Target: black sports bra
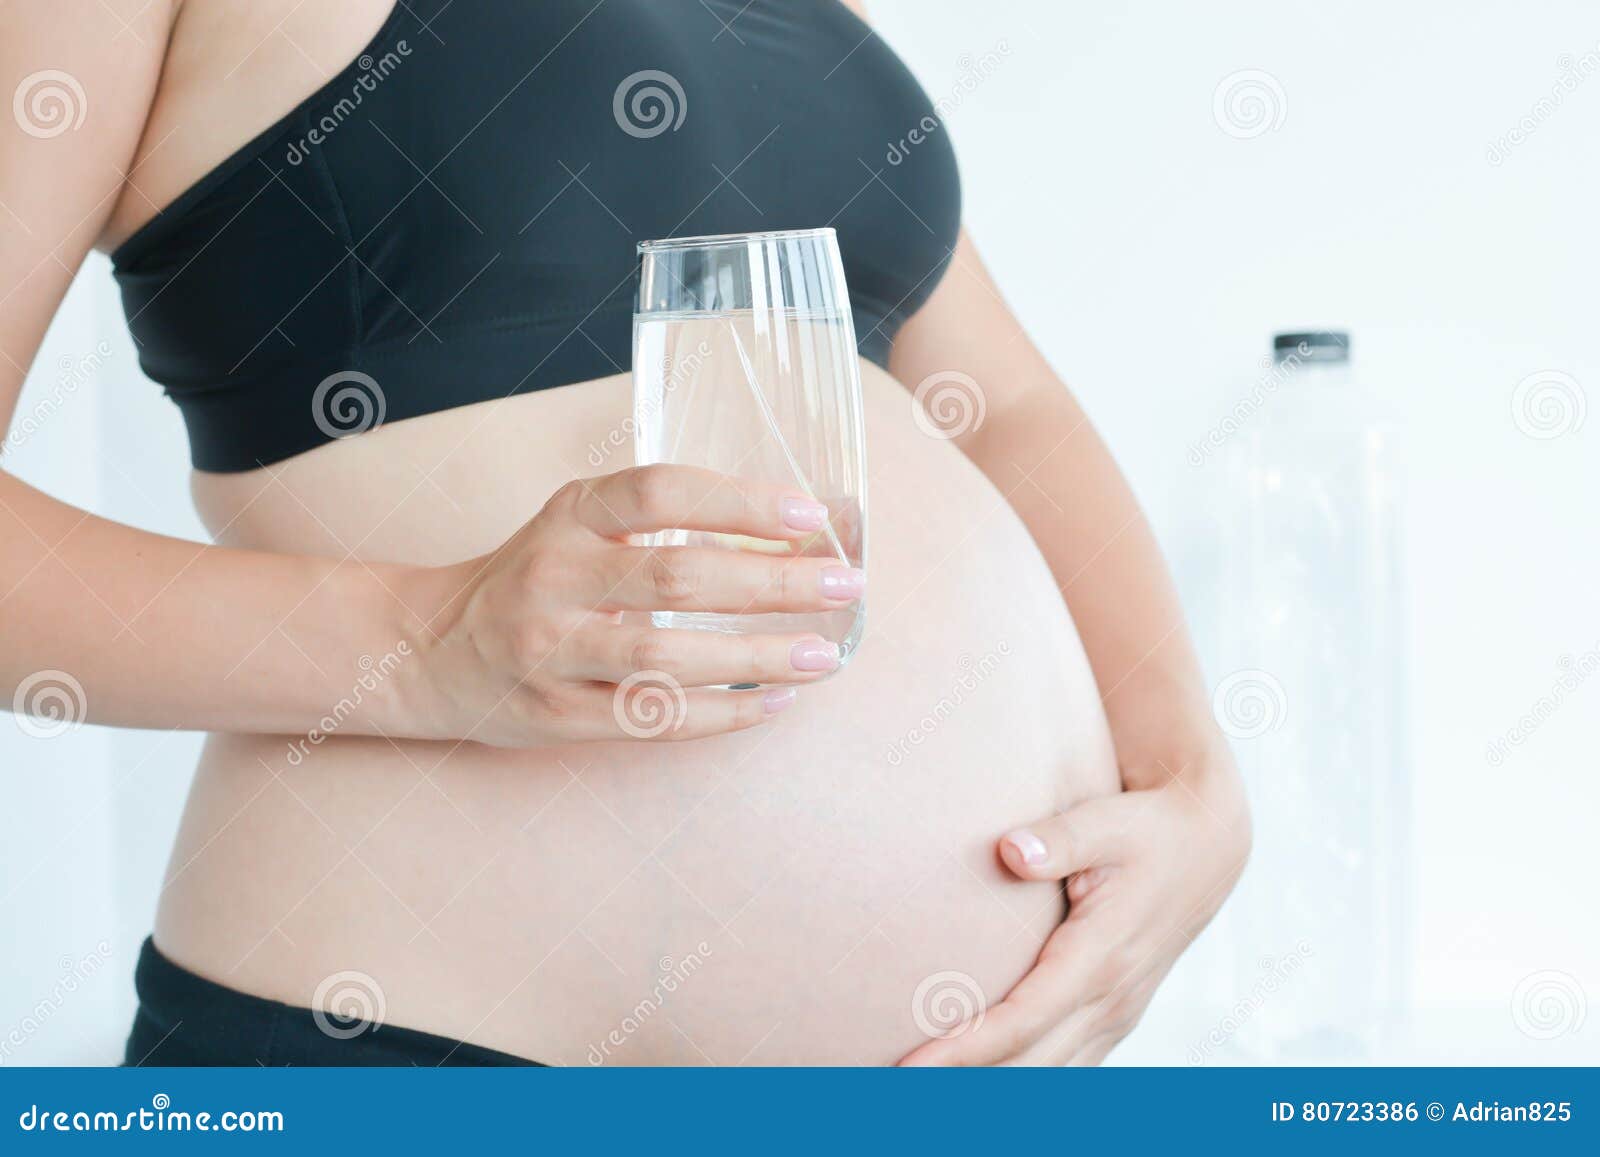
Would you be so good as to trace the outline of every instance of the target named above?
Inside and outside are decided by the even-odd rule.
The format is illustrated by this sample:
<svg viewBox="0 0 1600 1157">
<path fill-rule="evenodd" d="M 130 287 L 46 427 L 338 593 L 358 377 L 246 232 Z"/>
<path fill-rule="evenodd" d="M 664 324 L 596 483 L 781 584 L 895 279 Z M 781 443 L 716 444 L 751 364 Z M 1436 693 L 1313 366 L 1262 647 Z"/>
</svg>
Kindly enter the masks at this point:
<svg viewBox="0 0 1600 1157">
<path fill-rule="evenodd" d="M 239 472 L 284 459 L 374 423 L 373 406 L 350 408 L 346 387 L 375 383 L 382 420 L 395 421 L 470 403 L 627 372 L 638 240 L 830 225 L 837 229 L 862 355 L 885 365 L 895 333 L 938 284 L 956 242 L 961 198 L 953 154 L 927 97 L 891 50 L 837 0 L 403 0 L 367 47 L 339 75 L 189 189 L 111 255 L 143 369 L 182 408 L 197 469 Z"/>
</svg>

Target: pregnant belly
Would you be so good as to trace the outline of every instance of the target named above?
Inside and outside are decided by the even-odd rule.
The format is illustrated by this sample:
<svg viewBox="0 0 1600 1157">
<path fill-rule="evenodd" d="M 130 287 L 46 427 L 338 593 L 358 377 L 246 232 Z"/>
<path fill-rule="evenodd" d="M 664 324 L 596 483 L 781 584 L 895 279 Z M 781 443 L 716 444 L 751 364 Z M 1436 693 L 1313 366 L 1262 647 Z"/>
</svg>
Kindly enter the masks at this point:
<svg viewBox="0 0 1600 1157">
<path fill-rule="evenodd" d="M 1058 887 L 1014 881 L 997 864 L 993 842 L 1009 828 L 1116 785 L 1115 764 L 1095 686 L 1069 616 L 1038 552 L 1003 498 L 955 449 L 916 431 L 905 393 L 881 374 L 869 376 L 867 398 L 871 464 L 870 589 L 865 640 L 854 662 L 764 729 L 684 745 L 605 744 L 529 752 L 337 738 L 296 760 L 285 739 L 214 737 L 194 788 L 158 920 L 157 940 L 173 958 L 219 981 L 303 1006 L 332 984 L 357 987 L 385 1019 L 552 1063 L 888 1063 L 907 1052 L 959 1010 L 997 1001 L 1026 970 L 1063 911 Z"/>
</svg>

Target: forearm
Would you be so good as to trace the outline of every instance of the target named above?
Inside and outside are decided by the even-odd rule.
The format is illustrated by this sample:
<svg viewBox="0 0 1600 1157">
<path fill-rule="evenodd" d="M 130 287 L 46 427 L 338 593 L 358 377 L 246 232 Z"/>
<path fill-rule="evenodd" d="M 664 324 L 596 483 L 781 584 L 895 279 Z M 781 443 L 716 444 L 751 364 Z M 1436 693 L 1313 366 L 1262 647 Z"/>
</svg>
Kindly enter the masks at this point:
<svg viewBox="0 0 1600 1157">
<path fill-rule="evenodd" d="M 151 534 L 83 513 L 0 471 L 0 686 L 5 707 L 13 707 L 12 691 L 37 672 L 58 669 L 82 686 L 87 721 L 121 726 L 286 733 L 309 732 L 334 713 L 342 733 L 429 737 L 433 707 L 419 659 L 428 631 L 424 601 L 422 575 L 407 568 L 218 548 Z"/>
</svg>

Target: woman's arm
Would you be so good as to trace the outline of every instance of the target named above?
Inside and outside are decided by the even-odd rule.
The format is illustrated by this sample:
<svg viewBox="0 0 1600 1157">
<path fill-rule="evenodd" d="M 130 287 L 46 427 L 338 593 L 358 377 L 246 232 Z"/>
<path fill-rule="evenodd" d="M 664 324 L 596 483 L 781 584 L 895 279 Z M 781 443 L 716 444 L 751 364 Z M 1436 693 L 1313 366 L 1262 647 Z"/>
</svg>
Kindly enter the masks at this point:
<svg viewBox="0 0 1600 1157">
<path fill-rule="evenodd" d="M 924 401 L 933 404 L 946 384 L 958 394 L 970 388 L 958 380 L 940 383 L 938 375 L 961 374 L 975 383 L 984 416 L 981 424 L 952 428 L 947 416 L 931 413 L 926 427 L 945 431 L 1007 497 L 1039 544 L 1070 605 L 1100 688 L 1127 788 L 1152 787 L 1165 782 L 1180 765 L 1228 765 L 1227 750 L 1216 727 L 1180 605 L 1151 530 L 1116 463 L 1066 386 L 1060 381 L 1005 302 L 964 230 L 947 273 L 932 297 L 900 331 L 891 357 L 891 373 L 912 388 L 929 381 Z M 862 0 L 843 1 L 864 20 L 868 14 Z"/>
<path fill-rule="evenodd" d="M 9 708 L 13 690 L 37 670 L 60 669 L 83 686 L 87 718 L 104 723 L 157 727 L 306 731 L 350 690 L 359 655 L 378 657 L 421 641 L 422 621 L 395 592 L 408 584 L 396 568 L 217 549 L 142 532 L 85 514 L 0 471 L 0 689 Z M 64 0 L 9 7 L 0 48 L 0 89 L 24 98 L 0 128 L 0 418 L 8 424 L 30 363 L 71 281 L 123 196 L 140 197 L 138 172 L 128 173 L 158 84 L 175 9 L 174 0 Z M 402 679 L 369 699 L 349 729 L 407 731 Z"/>
<path fill-rule="evenodd" d="M 238 731 L 309 732 L 334 713 L 343 732 L 528 745 L 629 737 L 612 685 L 644 666 L 689 688 L 731 683 L 801 683 L 827 674 L 829 648 L 814 636 L 708 637 L 702 632 L 651 632 L 623 625 L 618 613 L 633 610 L 812 611 L 857 598 L 860 584 L 824 559 L 778 560 L 716 552 L 651 552 L 628 545 L 630 534 L 677 526 L 792 540 L 814 533 L 825 513 L 806 497 L 682 468 L 654 466 L 567 486 L 499 552 L 449 568 L 418 568 L 225 549 L 150 534 L 86 514 L 0 472 L 0 710 L 37 672 L 64 671 L 84 692 L 71 715 L 114 725 Z M 0 125 L 0 424 L 9 422 L 27 370 L 74 275 L 122 196 L 142 197 L 131 165 L 162 70 L 175 0 L 60 0 L 9 7 L 0 44 L 0 90 L 25 90 L 16 115 Z M 659 738 L 682 739 L 753 725 L 787 702 L 782 692 L 689 691 L 680 699 L 686 714 Z M 371 666 L 392 653 L 402 660 L 372 686 Z"/>
<path fill-rule="evenodd" d="M 1104 443 L 1006 305 L 964 233 L 944 281 L 896 340 L 890 370 L 911 389 L 927 381 L 928 427 L 946 431 L 1006 496 L 1043 551 L 1072 612 L 1094 671 L 1113 736 L 1125 792 L 1119 797 L 1088 802 L 1000 841 L 1001 858 L 1014 873 L 1030 879 L 1070 879 L 1070 918 L 1046 946 L 1035 969 L 972 1031 L 926 1045 L 910 1059 L 920 1064 L 1095 1060 L 1129 1029 L 1162 976 L 1216 910 L 1237 878 L 1249 848 L 1248 820 L 1232 760 L 1216 725 L 1177 597 L 1151 530 Z M 974 393 L 965 409 L 937 410 L 940 389 Z"/>
</svg>

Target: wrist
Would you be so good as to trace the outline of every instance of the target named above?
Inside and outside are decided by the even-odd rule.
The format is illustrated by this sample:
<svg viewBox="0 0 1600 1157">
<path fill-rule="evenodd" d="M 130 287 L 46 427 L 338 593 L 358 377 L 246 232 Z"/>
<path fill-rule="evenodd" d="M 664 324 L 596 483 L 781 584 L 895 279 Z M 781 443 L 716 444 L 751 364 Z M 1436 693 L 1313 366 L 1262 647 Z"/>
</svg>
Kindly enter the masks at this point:
<svg viewBox="0 0 1600 1157">
<path fill-rule="evenodd" d="M 1237 780 L 1233 753 L 1212 712 L 1210 700 L 1196 672 L 1183 668 L 1173 670 L 1152 663 L 1125 679 L 1105 703 L 1124 788 L 1131 790 L 1158 788 L 1177 778 L 1192 786 L 1197 782 Z"/>
<path fill-rule="evenodd" d="M 447 638 L 454 617 L 453 606 L 466 584 L 460 565 L 439 567 L 412 566 L 395 568 L 379 579 L 388 596 L 386 624 L 390 635 L 407 657 L 395 680 L 391 705 L 395 714 L 393 735 L 416 739 L 461 739 L 468 727 L 461 721 L 462 707 L 450 690 L 457 682 L 448 671 L 451 651 Z"/>
<path fill-rule="evenodd" d="M 1203 830 L 1227 833 L 1223 846 L 1232 846 L 1239 857 L 1247 856 L 1252 843 L 1252 826 L 1247 795 L 1230 748 L 1219 732 L 1212 737 L 1193 743 L 1175 743 L 1163 754 L 1154 754 L 1137 763 L 1125 763 L 1122 767 L 1124 790 L 1171 791 L 1177 802 L 1186 806 Z"/>
<path fill-rule="evenodd" d="M 1176 781 L 1204 797 L 1213 791 L 1227 791 L 1241 783 L 1231 749 L 1218 729 L 1208 719 L 1193 726 L 1171 729 L 1164 735 L 1147 738 L 1126 750 L 1119 745 L 1121 776 L 1126 790 L 1158 789 Z"/>
</svg>

